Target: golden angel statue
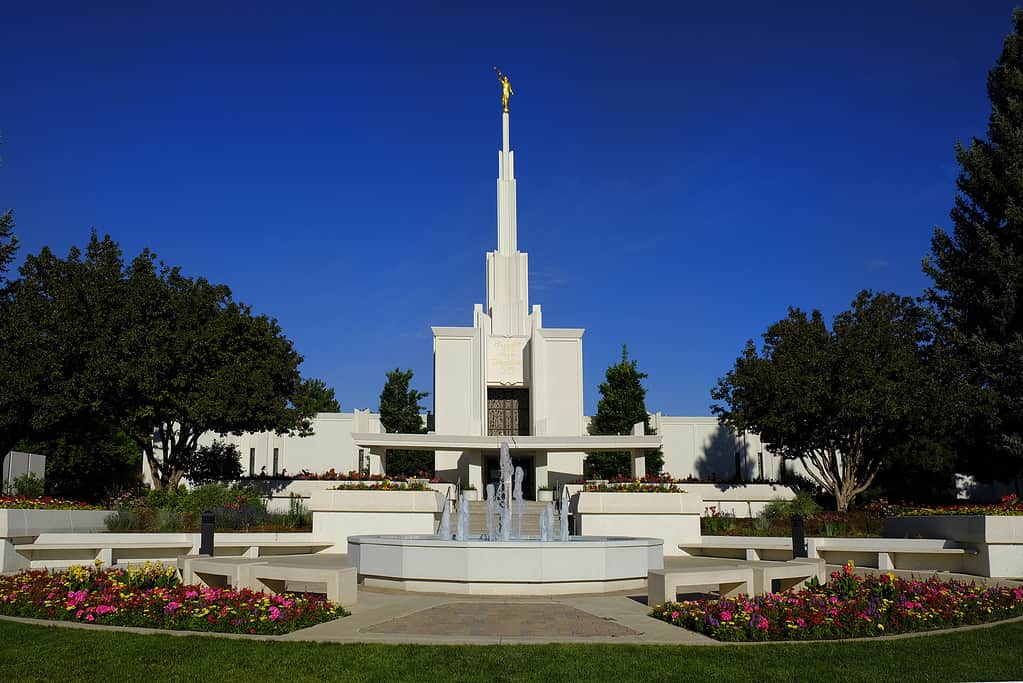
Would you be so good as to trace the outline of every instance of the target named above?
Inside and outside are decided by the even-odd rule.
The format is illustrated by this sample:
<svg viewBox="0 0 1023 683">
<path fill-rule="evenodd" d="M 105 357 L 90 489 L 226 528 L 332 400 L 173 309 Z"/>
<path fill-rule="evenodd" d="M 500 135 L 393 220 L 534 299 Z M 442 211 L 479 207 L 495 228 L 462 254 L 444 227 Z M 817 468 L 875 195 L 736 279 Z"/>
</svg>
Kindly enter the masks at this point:
<svg viewBox="0 0 1023 683">
<path fill-rule="evenodd" d="M 503 113 L 508 113 L 509 98 L 515 94 L 511 86 L 509 78 L 505 75 L 494 65 L 494 69 L 497 74 L 502 87 L 502 107 Z"/>
</svg>

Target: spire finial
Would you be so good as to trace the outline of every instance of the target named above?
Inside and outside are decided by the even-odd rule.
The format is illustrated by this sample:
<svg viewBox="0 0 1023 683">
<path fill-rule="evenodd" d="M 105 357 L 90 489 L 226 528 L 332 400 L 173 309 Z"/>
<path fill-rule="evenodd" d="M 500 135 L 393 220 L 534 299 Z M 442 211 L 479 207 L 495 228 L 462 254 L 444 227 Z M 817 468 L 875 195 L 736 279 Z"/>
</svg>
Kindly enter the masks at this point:
<svg viewBox="0 0 1023 683">
<path fill-rule="evenodd" d="M 511 96 L 515 94 L 512 88 L 509 78 L 500 71 L 496 65 L 492 67 L 497 74 L 502 87 L 502 95 L 501 100 L 503 113 L 508 113 L 509 111 L 508 105 Z"/>
</svg>

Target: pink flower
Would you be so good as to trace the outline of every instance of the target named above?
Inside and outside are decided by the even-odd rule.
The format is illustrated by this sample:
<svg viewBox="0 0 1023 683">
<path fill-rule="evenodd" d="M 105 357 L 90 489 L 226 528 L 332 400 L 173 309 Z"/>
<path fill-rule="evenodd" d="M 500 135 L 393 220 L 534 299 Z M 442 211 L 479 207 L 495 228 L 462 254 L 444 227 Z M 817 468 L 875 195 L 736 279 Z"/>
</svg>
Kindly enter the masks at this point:
<svg viewBox="0 0 1023 683">
<path fill-rule="evenodd" d="M 282 615 L 281 611 L 275 606 L 271 606 L 269 610 L 269 615 L 270 619 L 275 621 L 280 619 Z"/>
<path fill-rule="evenodd" d="M 95 620 L 95 616 L 94 618 L 93 614 L 88 614 L 85 616 L 85 620 L 91 622 Z"/>
<path fill-rule="evenodd" d="M 753 620 L 753 625 L 755 629 L 762 630 L 767 630 L 769 621 L 761 615 L 757 615 Z"/>
<path fill-rule="evenodd" d="M 680 616 L 680 612 L 676 611 L 675 611 L 671 613 L 671 618 L 673 621 L 678 619 Z"/>
<path fill-rule="evenodd" d="M 165 614 L 171 614 L 181 607 L 181 604 L 175 601 L 170 601 L 165 605 L 164 610 Z"/>
<path fill-rule="evenodd" d="M 720 617 L 722 621 L 731 621 L 733 615 L 729 610 L 724 610 L 720 612 Z"/>
</svg>

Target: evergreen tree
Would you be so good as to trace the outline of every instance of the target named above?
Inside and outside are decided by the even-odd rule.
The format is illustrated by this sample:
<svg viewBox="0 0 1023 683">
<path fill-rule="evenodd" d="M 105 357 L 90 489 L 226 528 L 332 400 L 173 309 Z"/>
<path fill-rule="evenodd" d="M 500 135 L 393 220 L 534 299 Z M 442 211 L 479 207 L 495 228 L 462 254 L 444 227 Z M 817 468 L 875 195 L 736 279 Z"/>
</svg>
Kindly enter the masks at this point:
<svg viewBox="0 0 1023 683">
<path fill-rule="evenodd" d="M 340 412 L 340 405 L 336 399 L 334 389 L 330 387 L 322 380 L 314 378 L 307 378 L 301 383 L 295 401 L 296 405 L 301 405 L 305 412 L 314 416 L 318 413 L 335 413 Z"/>
<path fill-rule="evenodd" d="M 935 283 L 927 294 L 941 316 L 940 336 L 960 363 L 959 371 L 973 389 L 968 427 L 965 431 L 968 468 L 983 478 L 1014 479 L 1023 475 L 1023 9 L 1013 12 L 1014 30 L 1007 37 L 1000 57 L 988 76 L 987 89 L 991 105 L 987 140 L 974 138 L 968 146 L 956 144 L 956 156 L 961 168 L 951 217 L 954 229 L 951 235 L 937 227 L 923 268 Z"/>
<path fill-rule="evenodd" d="M 605 381 L 598 386 L 602 396 L 590 424 L 589 431 L 591 435 L 630 435 L 635 424 L 641 421 L 644 425 L 644 433 L 648 435 L 654 434 L 649 423 L 649 414 L 645 406 L 645 389 L 641 382 L 648 376 L 638 370 L 636 360 L 629 361 L 627 347 L 623 343 L 621 362 L 608 367 Z M 603 477 L 630 476 L 632 468 L 630 452 L 601 452 L 588 454 L 584 464 L 584 470 L 587 476 L 596 475 Z M 646 470 L 648 474 L 659 474 L 663 465 L 663 456 L 660 450 L 646 455 Z"/>
<path fill-rule="evenodd" d="M 421 416 L 422 407 L 419 402 L 430 395 L 426 392 L 420 392 L 409 387 L 413 374 L 411 369 L 403 371 L 397 368 L 387 373 L 387 380 L 381 393 L 379 410 L 382 428 L 388 433 L 419 434 L 426 433 L 426 427 Z M 434 453 L 429 451 L 388 450 L 386 464 L 388 474 L 398 476 L 415 476 L 423 472 L 432 476 L 434 471 Z"/>
</svg>

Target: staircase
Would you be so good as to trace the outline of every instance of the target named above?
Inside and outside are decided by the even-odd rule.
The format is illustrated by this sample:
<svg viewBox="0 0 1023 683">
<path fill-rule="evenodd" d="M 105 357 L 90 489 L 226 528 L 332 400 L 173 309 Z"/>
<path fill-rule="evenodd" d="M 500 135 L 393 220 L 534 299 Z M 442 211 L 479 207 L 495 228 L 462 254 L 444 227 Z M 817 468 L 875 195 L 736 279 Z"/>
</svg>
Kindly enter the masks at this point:
<svg viewBox="0 0 1023 683">
<path fill-rule="evenodd" d="M 522 535 L 538 537 L 540 533 L 540 517 L 547 504 L 546 502 L 528 501 L 523 501 L 522 524 Z M 487 530 L 487 506 L 485 501 L 469 501 L 469 537 L 477 538 L 486 534 Z M 554 527 L 555 534 L 559 528 L 560 518 L 557 507 L 555 508 Z M 496 511 L 494 525 L 497 526 Z M 513 526 L 515 521 L 513 516 Z"/>
</svg>

